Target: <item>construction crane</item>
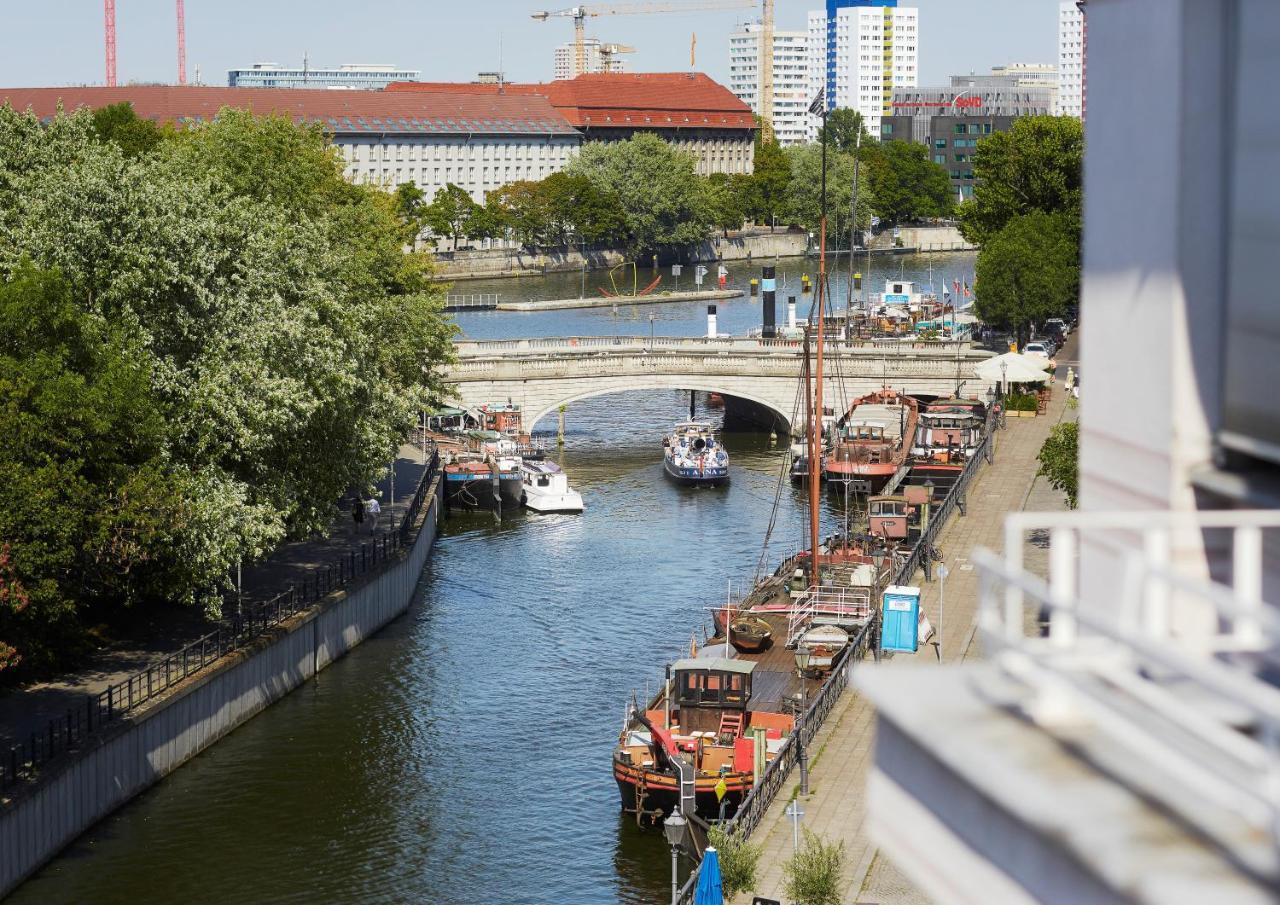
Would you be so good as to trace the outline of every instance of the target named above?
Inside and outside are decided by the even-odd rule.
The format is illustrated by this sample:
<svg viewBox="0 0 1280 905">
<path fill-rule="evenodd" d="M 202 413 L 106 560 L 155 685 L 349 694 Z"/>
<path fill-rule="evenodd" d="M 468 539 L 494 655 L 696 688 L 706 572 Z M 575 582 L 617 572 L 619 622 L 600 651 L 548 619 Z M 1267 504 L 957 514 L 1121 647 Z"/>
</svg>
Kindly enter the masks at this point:
<svg viewBox="0 0 1280 905">
<path fill-rule="evenodd" d="M 104 0 L 105 83 L 109 87 L 117 87 L 117 61 L 116 0 Z M 176 0 L 178 85 L 186 85 L 185 0 Z"/>
<path fill-rule="evenodd" d="M 574 41 L 576 72 L 580 74 L 586 71 L 585 18 L 590 17 L 662 13 L 673 13 L 708 10 L 731 10 L 752 8 L 762 2 L 762 28 L 760 50 L 761 68 L 760 115 L 767 131 L 772 129 L 774 0 L 659 0 L 604 5 L 576 6 L 558 10 L 532 13 L 532 18 L 544 21 L 554 17 L 571 17 L 574 21 L 575 34 Z"/>
<path fill-rule="evenodd" d="M 177 43 L 178 85 L 186 85 L 186 54 L 185 31 L 185 9 L 184 0 L 176 0 L 177 34 Z"/>
<path fill-rule="evenodd" d="M 115 0 L 104 0 L 105 67 L 105 80 L 107 87 L 116 87 L 117 83 Z"/>
<path fill-rule="evenodd" d="M 607 72 L 611 70 L 613 59 L 616 55 L 635 52 L 635 48 L 627 45 L 615 43 L 603 43 L 599 46 L 599 50 L 603 71 Z"/>
</svg>

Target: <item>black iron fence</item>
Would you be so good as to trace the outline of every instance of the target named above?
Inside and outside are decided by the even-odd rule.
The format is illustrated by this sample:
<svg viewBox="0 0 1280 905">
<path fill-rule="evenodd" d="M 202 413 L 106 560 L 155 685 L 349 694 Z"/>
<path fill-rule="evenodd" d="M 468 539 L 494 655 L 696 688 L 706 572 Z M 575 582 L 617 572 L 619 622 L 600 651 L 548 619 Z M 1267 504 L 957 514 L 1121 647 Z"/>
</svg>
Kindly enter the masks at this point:
<svg viewBox="0 0 1280 905">
<path fill-rule="evenodd" d="M 21 780 L 34 778 L 44 764 L 78 747 L 93 734 L 236 650 L 332 593 L 381 568 L 399 551 L 408 547 L 414 538 L 413 529 L 441 463 L 434 450 L 414 495 L 399 523 L 392 515 L 391 528 L 353 546 L 329 563 L 312 568 L 302 581 L 265 602 L 234 607 L 236 612 L 223 619 L 213 631 L 97 694 L 88 695 L 81 704 L 68 707 L 63 715 L 50 719 L 42 729 L 10 746 L 0 759 L 0 790 L 9 788 Z"/>
</svg>

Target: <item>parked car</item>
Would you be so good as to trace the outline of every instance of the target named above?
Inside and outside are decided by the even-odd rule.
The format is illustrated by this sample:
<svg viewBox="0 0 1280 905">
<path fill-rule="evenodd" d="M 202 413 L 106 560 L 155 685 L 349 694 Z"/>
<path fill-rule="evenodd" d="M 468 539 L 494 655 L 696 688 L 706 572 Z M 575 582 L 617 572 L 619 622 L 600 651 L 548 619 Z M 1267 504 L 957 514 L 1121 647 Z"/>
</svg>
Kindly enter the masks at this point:
<svg viewBox="0 0 1280 905">
<path fill-rule="evenodd" d="M 1050 359 L 1052 353 L 1046 344 L 1042 342 L 1029 342 L 1022 348 L 1022 353 L 1028 356 L 1042 358 L 1046 360 Z"/>
<path fill-rule="evenodd" d="M 1051 318 L 1045 322 L 1044 327 L 1045 332 L 1051 335 L 1057 332 L 1063 340 L 1069 335 L 1072 330 L 1070 326 L 1063 318 Z"/>
</svg>

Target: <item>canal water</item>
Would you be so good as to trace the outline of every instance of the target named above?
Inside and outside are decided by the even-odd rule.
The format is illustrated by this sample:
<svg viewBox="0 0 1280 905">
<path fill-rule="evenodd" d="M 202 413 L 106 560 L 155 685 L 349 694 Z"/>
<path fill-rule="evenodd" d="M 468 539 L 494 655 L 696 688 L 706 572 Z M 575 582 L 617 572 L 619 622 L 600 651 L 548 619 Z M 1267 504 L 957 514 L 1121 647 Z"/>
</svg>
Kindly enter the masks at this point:
<svg viewBox="0 0 1280 905">
<path fill-rule="evenodd" d="M 669 897 L 670 859 L 660 831 L 642 830 L 620 812 L 609 757 L 630 695 L 649 695 L 660 680 L 662 664 L 682 655 L 710 626 L 709 608 L 724 600 L 728 582 L 750 582 L 761 555 L 776 497 L 780 505 L 767 550 L 769 566 L 805 543 L 802 492 L 779 478 L 786 450 L 762 433 L 731 433 L 732 483 L 719 489 L 682 489 L 663 479 L 661 433 L 688 413 L 688 393 L 658 391 L 599 397 L 569 407 L 566 443 L 558 457 L 587 503 L 583 515 L 450 515 L 409 614 L 87 833 L 12 896 L 13 905 L 155 901 L 298 903 L 656 903 Z M 460 314 L 459 327 L 474 338 L 611 333 L 615 316 L 607 309 L 549 313 Z M 618 314 L 667 336 L 702 332 L 704 304 L 622 308 Z M 482 290 L 549 298 L 565 291 L 561 278 L 493 282 Z M 721 303 L 721 329 L 738 333 L 758 323 L 758 300 Z M 937 256 L 959 278 L 972 275 L 971 256 Z M 823 516 L 830 531 L 844 518 L 838 501 L 827 500 Z M 924 258 L 901 260 L 906 277 L 926 278 Z M 699 416 L 720 417 L 699 398 Z"/>
</svg>

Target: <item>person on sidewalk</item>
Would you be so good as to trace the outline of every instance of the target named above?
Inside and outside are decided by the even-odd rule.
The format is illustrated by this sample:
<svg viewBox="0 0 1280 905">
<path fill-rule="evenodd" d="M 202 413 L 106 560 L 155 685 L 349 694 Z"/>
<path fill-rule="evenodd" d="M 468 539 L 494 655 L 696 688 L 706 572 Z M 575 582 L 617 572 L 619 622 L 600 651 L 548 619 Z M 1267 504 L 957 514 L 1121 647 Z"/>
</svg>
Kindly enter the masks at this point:
<svg viewBox="0 0 1280 905">
<path fill-rule="evenodd" d="M 365 503 L 365 509 L 370 521 L 370 534 L 376 534 L 379 517 L 381 513 L 381 507 L 376 495 L 371 495 Z"/>
<path fill-rule="evenodd" d="M 365 515 L 365 504 L 358 494 L 354 496 L 352 515 L 356 533 L 359 534 Z"/>
</svg>

